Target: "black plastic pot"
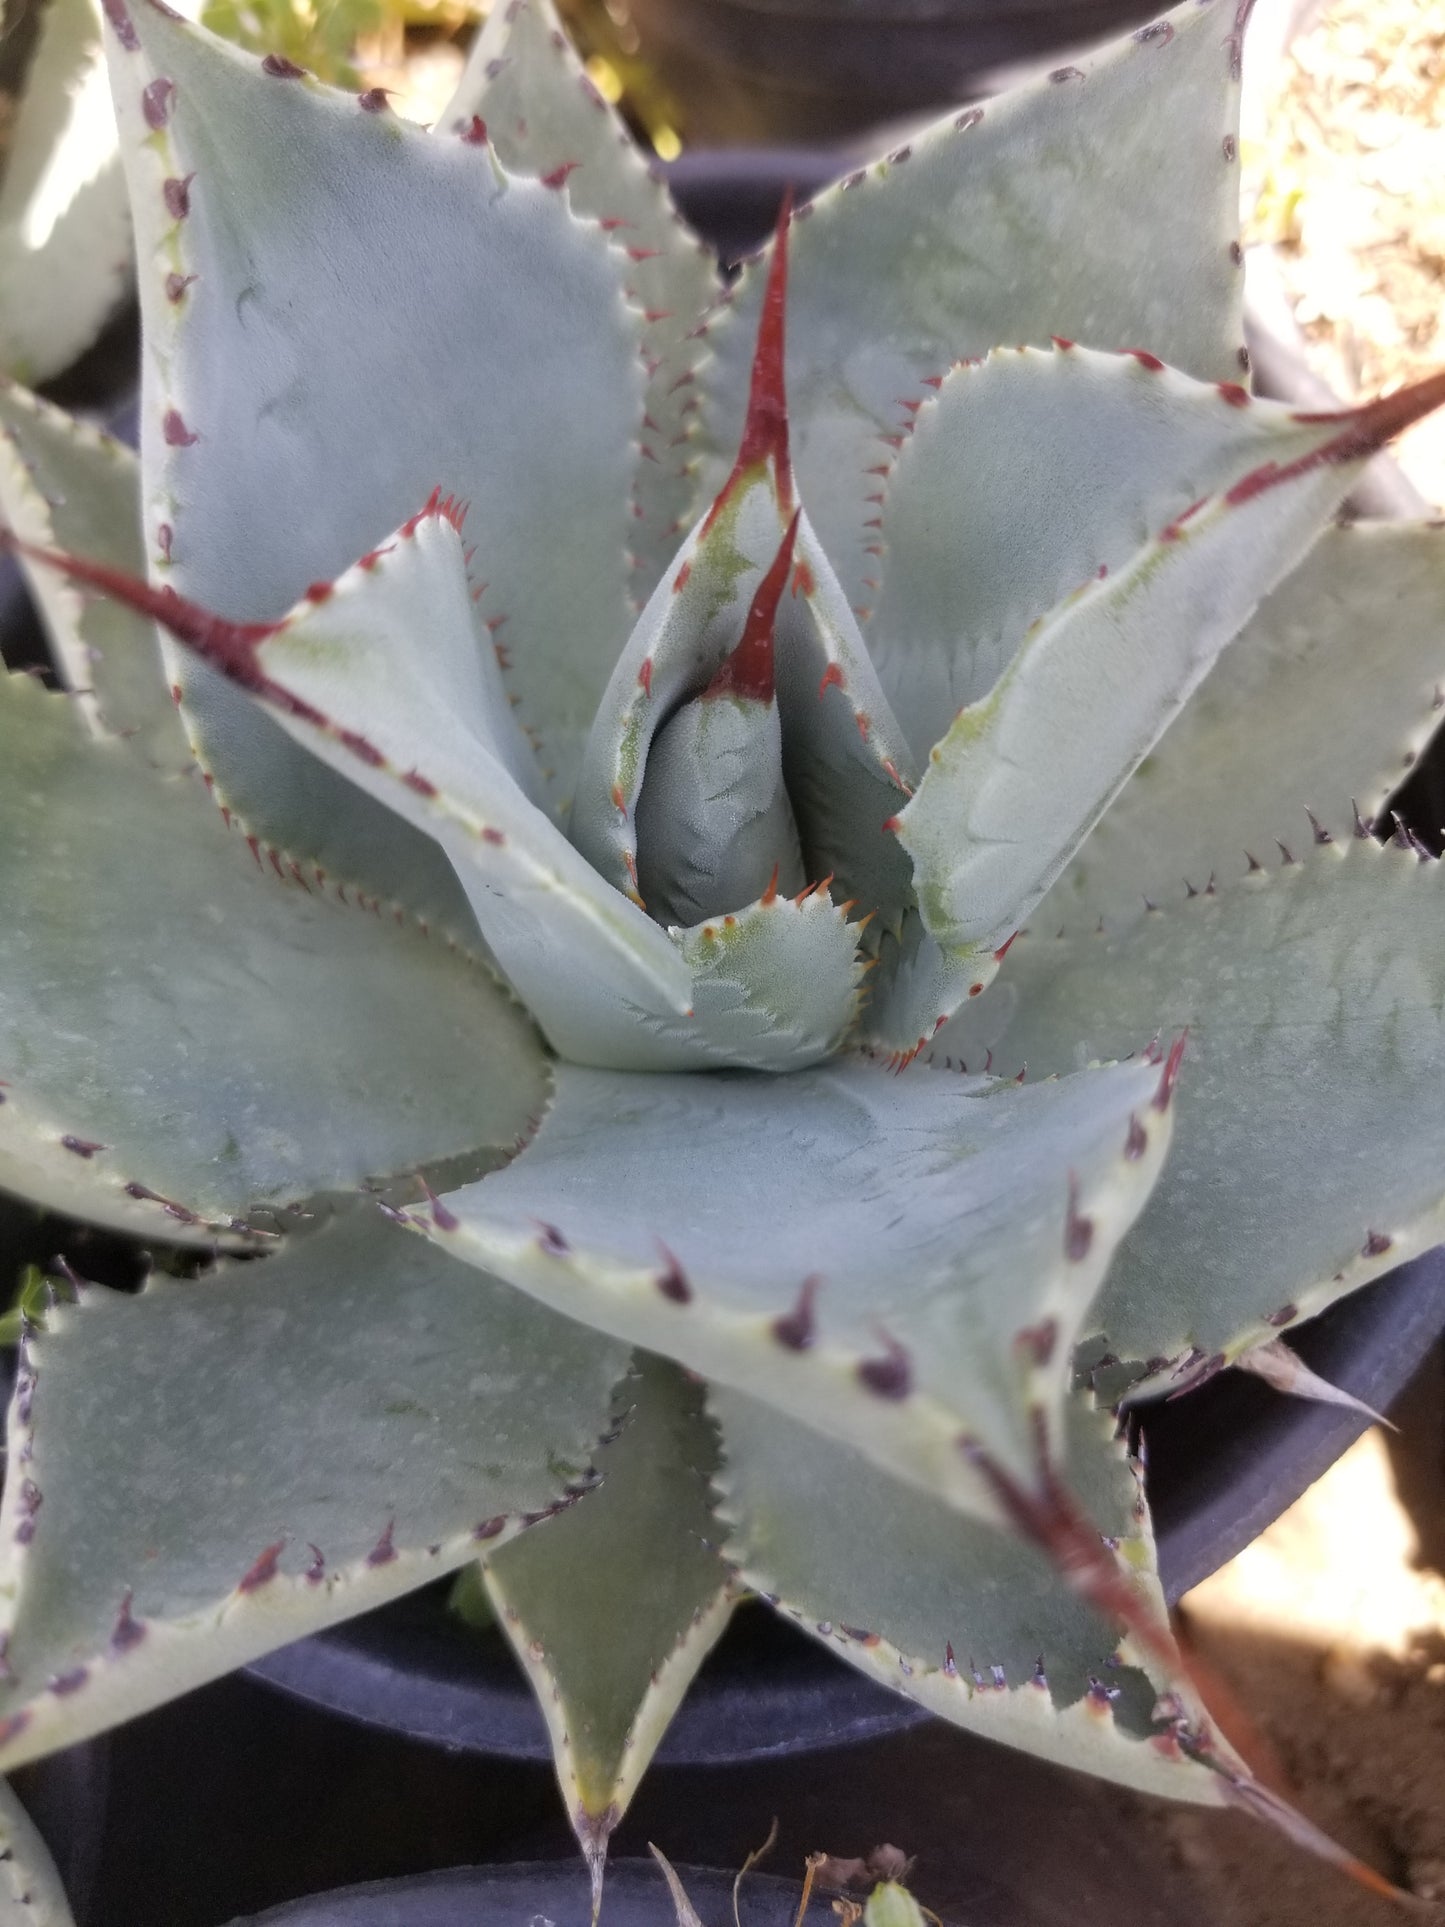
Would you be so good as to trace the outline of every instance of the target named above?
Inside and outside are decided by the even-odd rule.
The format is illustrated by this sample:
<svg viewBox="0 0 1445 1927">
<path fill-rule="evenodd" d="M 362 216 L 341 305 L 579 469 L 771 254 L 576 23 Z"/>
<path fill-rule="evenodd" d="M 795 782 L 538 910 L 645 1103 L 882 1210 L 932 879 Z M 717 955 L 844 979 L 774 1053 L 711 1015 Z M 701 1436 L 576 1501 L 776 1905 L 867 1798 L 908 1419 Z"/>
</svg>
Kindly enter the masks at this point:
<svg viewBox="0 0 1445 1927">
<path fill-rule="evenodd" d="M 426 1877 L 374 1883 L 298 1901 L 229 1923 L 229 1927 L 541 1927 L 591 1927 L 591 1893 L 582 1866 L 537 1862 L 508 1866 L 454 1869 Z M 677 1927 L 677 1916 L 660 1868 L 647 1860 L 622 1860 L 608 1868 L 605 1912 L 610 1927 Z M 802 1893 L 795 1884 L 775 1877 L 751 1875 L 738 1894 L 741 1927 L 792 1927 Z M 684 1866 L 676 1870 L 704 1927 L 723 1927 L 732 1921 L 733 1874 Z M 826 1900 L 813 1900 L 805 1917 L 806 1927 L 824 1927 L 833 1920 Z"/>
<path fill-rule="evenodd" d="M 110 1750 L 105 1740 L 72 1746 L 14 1775 L 14 1790 L 49 1848 L 77 1924 L 84 1927 L 98 1893 L 105 1827 L 109 1808 Z M 16 1927 L 1 1910 L 6 1927 Z M 23 1918 L 18 1927 L 31 1927 Z"/>
<path fill-rule="evenodd" d="M 234 1675 L 151 1712 L 79 1750 L 108 1752 L 110 1796 L 98 1877 L 76 1927 L 209 1927 L 359 1883 L 404 1881 L 450 1869 L 557 1860 L 575 1878 L 578 1856 L 550 1765 L 445 1752 L 318 1713 Z M 920 1856 L 914 1882 L 920 1898 L 947 1918 L 978 1927 L 1205 1927 L 1214 1915 L 1151 1816 L 1157 1803 L 936 1721 L 833 1753 L 647 1775 L 614 1840 L 614 1867 L 658 1841 L 675 1861 L 735 1871 L 778 1820 L 780 1833 L 770 1872 L 799 1875 L 804 1854 L 819 1848 L 850 1855 L 888 1841 Z M 24 1770 L 17 1783 L 28 1801 L 66 1755 Z M 66 1816 L 62 1785 L 59 1826 L 98 1827 L 91 1804 Z M 609 1892 L 603 1927 L 628 1918 Z M 52 1848 L 67 1849 L 63 1831 L 49 1830 Z M 702 1906 L 709 1927 L 731 1920 Z"/>
<path fill-rule="evenodd" d="M 1170 1603 L 1244 1548 L 1330 1467 L 1367 1428 L 1369 1419 L 1348 1409 L 1284 1397 L 1250 1375 L 1228 1371 L 1194 1393 L 1144 1409 L 1142 1420 L 1161 1574 Z M 1386 1411 L 1409 1382 L 1445 1325 L 1445 1247 L 1439 1247 L 1345 1300 L 1287 1337 L 1291 1348 L 1323 1377 L 1377 1410 Z"/>
<path fill-rule="evenodd" d="M 839 138 L 900 117 L 920 115 L 998 90 L 1001 77 L 1017 67 L 1050 63 L 1156 17 L 1148 0 L 624 0 L 629 49 L 651 70 L 685 141 L 721 145 Z"/>
<path fill-rule="evenodd" d="M 250 1674 L 304 1701 L 416 1739 L 460 1750 L 521 1760 L 548 1761 L 552 1752 L 536 1700 L 500 1631 L 475 1631 L 448 1612 L 445 1581 L 359 1619 L 342 1624 L 252 1663 Z M 927 1714 L 842 1663 L 761 1605 L 743 1606 L 672 1721 L 655 1757 L 659 1766 L 725 1765 L 854 1744 L 923 1720 Z"/>
</svg>

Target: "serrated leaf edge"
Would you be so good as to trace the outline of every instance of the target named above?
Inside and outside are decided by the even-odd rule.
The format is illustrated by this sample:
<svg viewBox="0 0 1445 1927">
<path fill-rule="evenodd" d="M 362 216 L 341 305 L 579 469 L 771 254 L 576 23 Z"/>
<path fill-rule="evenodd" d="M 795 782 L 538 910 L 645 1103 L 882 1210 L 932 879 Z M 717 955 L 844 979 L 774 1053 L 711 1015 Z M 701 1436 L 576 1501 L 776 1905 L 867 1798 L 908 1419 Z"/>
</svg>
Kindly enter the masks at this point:
<svg viewBox="0 0 1445 1927">
<path fill-rule="evenodd" d="M 9 1475 L 0 1498 L 0 1771 L 6 1772 L 102 1730 L 291 1642 L 417 1589 L 475 1559 L 481 1546 L 496 1548 L 581 1498 L 597 1477 L 590 1465 L 542 1511 L 492 1516 L 463 1533 L 425 1547 L 396 1544 L 397 1520 L 378 1518 L 376 1544 L 365 1558 L 344 1566 L 328 1567 L 322 1547 L 299 1547 L 302 1570 L 282 1571 L 280 1561 L 290 1550 L 285 1541 L 254 1549 L 230 1593 L 213 1607 L 172 1620 L 135 1618 L 128 1588 L 117 1594 L 115 1623 L 108 1644 L 34 1691 L 27 1703 L 3 1711 L 15 1682 L 5 1661 L 5 1648 L 23 1590 L 26 1553 L 40 1529 L 42 1498 L 22 1471 L 33 1451 L 41 1374 L 22 1340 L 8 1428 Z M 84 1312 L 83 1286 L 73 1304 L 57 1306 L 48 1319 L 52 1333 Z M 303 1615 L 295 1610 L 301 1600 L 309 1602 Z"/>
<path fill-rule="evenodd" d="M 935 1394 L 915 1390 L 907 1349 L 882 1333 L 877 1354 L 814 1333 L 808 1283 L 795 1303 L 779 1303 L 770 1313 L 745 1313 L 710 1304 L 676 1256 L 659 1242 L 659 1261 L 653 1267 L 577 1253 L 561 1225 L 539 1223 L 530 1235 L 493 1227 L 483 1236 L 452 1208 L 455 1194 L 405 1218 L 412 1228 L 454 1254 L 528 1292 L 553 1309 L 760 1397 L 770 1397 L 801 1423 L 847 1442 L 887 1470 L 965 1512 L 997 1524 L 1002 1518 L 996 1488 L 974 1462 L 967 1415 L 954 1412 Z M 1071 1344 L 1057 1343 L 1058 1326 L 1072 1333 L 1100 1288 L 1113 1251 L 1155 1182 L 1169 1139 L 1169 1096 L 1176 1062 L 1161 1081 L 1162 1097 L 1144 1118 L 1135 1113 L 1117 1158 L 1086 1188 L 1074 1182 L 1060 1199 L 1059 1261 L 1050 1289 L 1040 1297 L 1041 1319 L 1016 1335 L 1026 1388 L 1022 1410 L 1034 1420 L 1036 1438 L 1047 1448 L 1057 1401 L 1063 1396 Z M 785 1396 L 767 1393 L 759 1383 L 760 1359 L 792 1373 Z M 800 1344 L 789 1328 L 803 1316 L 809 1331 Z M 1086 1224 L 1089 1235 L 1080 1239 L 1073 1228 Z M 851 1431 L 840 1414 L 850 1414 L 857 1427 Z"/>
</svg>

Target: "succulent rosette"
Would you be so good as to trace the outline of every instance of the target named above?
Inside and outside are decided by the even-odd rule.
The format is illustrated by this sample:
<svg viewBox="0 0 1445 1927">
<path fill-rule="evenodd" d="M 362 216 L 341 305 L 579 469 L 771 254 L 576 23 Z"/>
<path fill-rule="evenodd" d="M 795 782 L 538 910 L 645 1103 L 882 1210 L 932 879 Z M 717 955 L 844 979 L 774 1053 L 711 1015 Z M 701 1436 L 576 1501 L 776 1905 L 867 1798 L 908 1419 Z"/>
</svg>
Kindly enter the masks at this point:
<svg viewBox="0 0 1445 1927">
<path fill-rule="evenodd" d="M 1370 832 L 1439 709 L 1445 552 L 1435 528 L 1330 526 L 1364 464 L 1445 382 L 1328 416 L 1253 400 L 1240 343 L 1235 109 L 1242 14 L 1194 0 L 1091 62 L 951 117 L 784 217 L 772 249 L 726 291 L 538 0 L 517 0 L 484 28 L 453 107 L 434 130 L 221 43 L 157 5 L 109 0 L 109 53 L 136 233 L 146 346 L 141 458 L 11 388 L 2 393 L 4 510 L 49 616 L 67 696 L 12 676 L 0 689 L 0 1183 L 98 1223 L 220 1250 L 214 1269 L 128 1297 L 72 1282 L 22 1348 L 0 1525 L 0 1759 L 17 1764 L 473 1560 L 540 1692 L 571 1817 L 595 1866 L 667 1719 L 745 1588 L 937 1715 L 1134 1787 L 1284 1815 L 1215 1728 L 1171 1642 L 1130 1435 L 1088 1369 L 1110 1355 L 1109 1399 L 1183 1387 L 1230 1363 L 1293 1374 L 1282 1332 L 1441 1237 L 1445 968 L 1437 865 Z"/>
</svg>

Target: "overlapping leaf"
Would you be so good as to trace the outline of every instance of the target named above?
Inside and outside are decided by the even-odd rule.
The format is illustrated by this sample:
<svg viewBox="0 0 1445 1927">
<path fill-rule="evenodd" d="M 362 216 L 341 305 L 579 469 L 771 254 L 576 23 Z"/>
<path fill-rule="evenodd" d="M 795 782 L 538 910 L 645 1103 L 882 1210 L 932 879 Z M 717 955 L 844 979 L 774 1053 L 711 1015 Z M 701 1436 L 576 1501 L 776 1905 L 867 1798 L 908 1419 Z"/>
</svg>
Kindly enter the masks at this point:
<svg viewBox="0 0 1445 1927">
<path fill-rule="evenodd" d="M 658 734 L 686 702 L 699 696 L 750 632 L 767 669 L 766 683 L 774 682 L 775 632 L 788 601 L 789 561 L 795 543 L 784 439 L 781 454 L 745 452 L 736 474 L 682 544 L 618 657 L 589 734 L 571 817 L 570 838 L 612 887 L 638 900 L 638 815 Z M 658 828 L 677 837 L 678 828 L 663 821 Z"/>
<path fill-rule="evenodd" d="M 1101 1070 L 1043 1087 L 1014 1089 L 925 1070 L 898 1077 L 856 1059 L 778 1079 L 753 1076 L 631 1077 L 559 1066 L 554 1103 L 532 1145 L 504 1172 L 448 1195 L 419 1223 L 448 1248 L 571 1314 L 775 1404 L 966 1511 L 995 1519 L 998 1494 L 978 1465 L 979 1453 L 1029 1485 L 1060 1417 L 1073 1341 L 1117 1243 L 1154 1183 L 1168 1137 L 1167 1083 L 1146 1063 Z"/>
<path fill-rule="evenodd" d="M 542 759 L 566 795 L 568 767 L 627 627 L 628 490 L 642 407 L 641 318 L 623 296 L 621 259 L 596 224 L 577 221 L 556 185 L 508 175 L 483 139 L 434 136 L 395 120 L 380 97 L 338 95 L 275 61 L 257 62 L 142 0 L 112 33 L 112 69 L 142 256 L 140 286 L 147 345 L 143 434 L 146 539 L 153 566 L 177 587 L 232 618 L 276 618 L 316 579 L 329 579 L 388 534 L 437 485 L 472 504 L 473 528 L 489 559 L 477 583 L 477 648 L 503 648 L 523 723 L 547 742 Z M 175 659 L 195 741 L 224 798 L 264 839 L 450 928 L 466 913 L 437 853 L 294 751 L 203 665 Z"/>
<path fill-rule="evenodd" d="M 336 584 L 317 587 L 279 624 L 235 625 L 108 569 L 44 552 L 35 554 L 82 582 L 104 586 L 159 620 L 247 694 L 267 706 L 303 748 L 437 840 L 453 860 L 483 935 L 557 1049 L 570 1058 L 636 1069 L 742 1064 L 783 1071 L 834 1049 L 854 1020 L 860 967 L 847 911 L 822 893 L 789 900 L 769 891 L 752 905 L 691 929 L 666 933 L 589 865 L 522 785 L 530 767 L 492 665 L 471 648 L 464 563 L 454 506 L 434 497 L 379 554 L 370 555 Z M 410 672 L 399 684 L 394 670 L 400 654 Z"/>
<path fill-rule="evenodd" d="M 90 1286 L 78 1305 L 59 1305 L 23 1350 L 9 1423 L 10 1476 L 0 1508 L 0 1604 L 7 1664 L 0 1682 L 0 1756 L 7 1769 L 115 1723 L 313 1630 L 427 1583 L 552 1510 L 589 1479 L 590 1458 L 627 1352 L 387 1225 L 373 1207 L 355 1206 L 348 1215 L 292 1242 L 279 1256 L 189 1281 L 155 1279 L 138 1298 Z"/>
<path fill-rule="evenodd" d="M 592 1869 L 597 1894 L 610 1835 L 621 1818 L 677 1705 L 728 1621 L 735 1595 L 729 1572 L 713 1546 L 718 1530 L 707 1483 L 717 1464 L 716 1432 L 704 1412 L 702 1390 L 664 1360 L 640 1354 L 622 1388 L 618 1429 L 595 1456 L 602 1484 L 585 1502 L 485 1559 L 486 1586 L 500 1620 L 534 1684 L 546 1718 L 567 1811 Z"/>
<path fill-rule="evenodd" d="M 14 383 L 0 387 L 0 515 L 17 534 L 32 542 L 75 552 L 136 573 L 143 573 L 138 472 L 134 454 L 121 443 L 70 418 Z M 188 764 L 192 757 L 165 680 L 153 626 L 113 600 L 67 583 L 52 570 L 25 565 L 29 587 L 45 617 L 57 670 L 101 730 L 128 737 L 151 763 L 175 769 Z"/>
<path fill-rule="evenodd" d="M 872 496 L 926 383 L 961 357 L 1061 334 L 1104 350 L 1143 346 L 1201 380 L 1239 380 L 1242 374 L 1236 129 L 1239 32 L 1233 0 L 1192 1 L 1078 66 L 949 117 L 819 197 L 795 236 L 789 371 L 801 493 L 852 602 L 870 606 Z M 763 276 L 750 270 L 728 311 L 708 326 L 716 362 L 706 373 L 708 442 L 719 468 L 729 457 L 741 415 Z"/>
<path fill-rule="evenodd" d="M 748 409 L 732 471 L 666 571 L 617 663 L 592 729 L 573 812 L 571 835 L 603 875 L 631 894 L 637 894 L 637 809 L 645 804 L 649 756 L 680 703 L 699 694 L 727 655 L 760 621 L 769 661 L 767 681 L 776 700 L 782 763 L 799 845 L 776 852 L 784 869 L 800 852 L 804 876 L 829 879 L 840 902 L 856 902 L 894 928 L 912 899 L 908 863 L 883 829 L 909 792 L 913 763 L 832 567 L 795 492 L 783 371 L 786 329 L 788 216 L 784 211 L 753 360 Z"/>
<path fill-rule="evenodd" d="M 590 81 L 560 27 L 551 0 L 518 0 L 492 10 L 472 45 L 464 73 L 438 126 L 456 132 L 480 114 L 496 151 L 509 171 L 543 177 L 561 172 L 573 210 L 602 222 L 626 260 L 628 292 L 645 317 L 643 345 L 648 368 L 646 406 L 633 489 L 636 525 L 631 534 L 634 593 L 640 603 L 651 593 L 675 550 L 693 503 L 695 419 L 700 405 L 694 371 L 704 352 L 690 336 L 696 320 L 719 290 L 713 253 L 691 234 L 620 120 Z"/>
<path fill-rule="evenodd" d="M 1285 409 L 1252 401 L 1242 385 L 1197 383 L 1147 354 L 1105 354 L 1062 343 L 1042 348 L 1002 348 L 950 371 L 918 409 L 886 482 L 879 482 L 875 609 L 865 633 L 883 685 L 921 761 L 959 709 L 983 701 L 1009 666 L 1031 626 L 1095 575 L 1116 573 L 1183 511 L 1269 459 L 1287 459 L 1305 439 Z"/>
<path fill-rule="evenodd" d="M 477 966 L 380 917 L 380 897 L 464 936 L 480 929 L 566 1064 L 537 1137 L 511 1167 L 401 1215 L 433 1245 L 368 1212 L 296 1239 L 279 1257 L 138 1298 L 58 1306 L 22 1359 L 0 1557 L 0 1744 L 29 1758 L 324 1622 L 492 1549 L 576 1490 L 624 1345 L 643 1344 L 716 1381 L 735 1558 L 861 1666 L 978 1729 L 1161 1792 L 1245 1798 L 1249 1785 L 1177 1678 L 1132 1473 L 1068 1387 L 1083 1331 L 1174 1384 L 1233 1356 L 1445 1230 L 1439 1175 L 1401 1156 L 1403 1132 L 1437 1143 L 1445 986 L 1435 876 L 1407 853 L 1324 848 L 1161 919 L 1118 908 L 1152 887 L 1183 849 L 1210 854 L 1316 774 L 1341 780 L 1306 734 L 1338 734 L 1356 541 L 1377 583 L 1394 568 L 1412 633 L 1360 697 L 1375 783 L 1429 692 L 1417 616 L 1433 584 L 1426 537 L 1339 538 L 1304 592 L 1332 604 L 1329 632 L 1298 659 L 1301 616 L 1279 600 L 1246 643 L 1260 653 L 1157 753 L 1170 800 L 1147 884 L 1134 851 L 1154 771 L 1141 776 L 1059 892 L 1117 925 L 1058 944 L 1024 936 L 1007 978 L 984 992 L 1026 916 L 1233 633 L 1415 397 L 1343 422 L 1284 420 L 1237 387 L 1233 111 L 1241 17 L 1223 1 L 1185 7 L 1079 69 L 985 109 L 971 107 L 821 199 L 799 224 L 790 358 L 802 502 L 797 508 L 782 413 L 781 254 L 769 294 L 771 445 L 664 570 L 689 495 L 700 355 L 682 306 L 710 275 L 555 41 L 549 0 L 521 0 L 487 27 L 452 119 L 429 136 L 316 85 L 281 59 L 260 64 L 149 5 L 109 0 L 148 329 L 142 550 L 122 527 L 126 471 L 14 396 L 0 402 L 15 445 L 28 442 L 10 510 L 23 538 L 85 553 L 195 599 L 140 595 L 194 649 L 171 654 L 200 756 L 223 801 L 246 819 L 255 861 L 181 780 L 55 700 L 0 688 L 0 1178 L 77 1210 L 206 1238 L 254 1208 L 459 1158 L 469 1177 L 537 1121 L 543 1056 L 524 1019 Z M 714 1440 L 677 1364 L 651 1360 L 593 1508 L 555 1520 L 490 1564 L 505 1622 L 542 1688 L 574 1817 L 596 1860 L 664 1719 L 729 1607 L 700 1474 Z M 848 1036 L 857 1011 L 856 928 L 818 886 L 664 932 L 637 902 L 632 822 L 650 731 L 715 664 L 781 541 L 794 568 L 776 611 L 778 749 L 803 872 L 881 911 L 878 1038 L 910 1054 L 977 995 L 937 1048 L 974 1071 L 1015 1071 L 1020 1087 L 915 1066 L 798 1069 Z M 1306 689 L 1269 782 L 1200 811 L 1189 801 L 1226 738 L 1241 767 L 1261 753 L 1252 691 Z M 731 461 L 760 277 L 711 325 L 710 435 Z M 556 821 L 622 644 L 630 589 L 658 596 L 607 698 L 584 857 Z M 92 606 L 51 595 L 76 683 L 123 660 Z M 1060 330 L 1101 348 L 1155 349 L 1217 388 L 1192 392 L 1147 354 L 957 357 Z M 1178 1060 L 1152 1061 L 1150 1033 L 1191 1027 L 1179 1157 L 1163 1161 Z M 892 695 L 920 752 L 964 703 L 916 793 Z M 166 738 L 152 687 L 137 675 L 140 728 Z M 98 689 L 98 714 L 123 731 L 124 696 Z"/>
<path fill-rule="evenodd" d="M 205 1239 L 252 1211 L 455 1159 L 488 1161 L 522 1135 L 546 1098 L 542 1052 L 530 1024 L 486 969 L 440 941 L 335 897 L 313 873 L 281 874 L 226 828 L 196 779 L 156 773 L 129 744 L 91 738 L 72 699 L 48 694 L 24 676 L 0 680 L 0 902 L 0 1181 L 54 1207 L 156 1235 Z"/>
<path fill-rule="evenodd" d="M 898 819 L 897 835 L 911 857 L 922 921 L 938 952 L 933 973 L 917 971 L 877 1016 L 877 1035 L 893 1046 L 913 1050 L 993 973 L 1001 949 L 1055 879 L 1126 780 L 1269 590 L 1300 559 L 1362 465 L 1391 436 L 1445 399 L 1445 375 L 1348 414 L 1309 417 L 1273 410 L 1274 439 L 1267 456 L 1253 425 L 1220 457 L 1212 492 L 1192 502 L 1136 546 L 1121 531 L 1097 539 L 1124 547 L 1125 561 L 1095 574 L 1033 624 L 987 695 L 963 708 L 932 751 L 923 782 Z M 978 371 L 961 369 L 948 379 L 967 384 Z"/>
<path fill-rule="evenodd" d="M 1035 915 L 1039 930 L 1090 928 L 1102 914 L 1113 927 L 1145 910 L 1146 901 L 1177 902 L 1191 889 L 1246 875 L 1252 861 L 1274 861 L 1278 837 L 1297 850 L 1314 835 L 1305 811 L 1338 836 L 1349 835 L 1356 815 L 1370 823 L 1417 759 L 1439 722 L 1445 678 L 1445 530 L 1439 525 L 1360 524 L 1328 531 L 1293 576 L 1273 592 L 1125 787 Z"/>
<path fill-rule="evenodd" d="M 890 1477 L 863 1457 L 739 1391 L 714 1388 L 709 1401 L 722 1426 L 725 1458 L 719 1504 L 731 1528 L 724 1550 L 745 1579 L 848 1662 L 955 1724 L 1124 1784 L 1208 1804 L 1224 1800 L 1221 1777 L 1178 1744 L 1208 1734 L 1208 1723 L 1183 1679 L 1166 1673 L 1152 1653 L 1120 1655 L 1121 1631 L 1084 1600 L 1042 1550 L 995 1524 L 960 1517 L 935 1498 Z M 1092 1522 L 1115 1549 L 1119 1576 L 1157 1627 L 1166 1625 L 1138 1480 L 1111 1435 L 1113 1423 L 1076 1398 L 1069 1403 L 1065 1476 L 1087 1493 Z M 1177 1695 L 1167 1718 L 1153 1710 L 1163 1691 Z"/>
<path fill-rule="evenodd" d="M 1445 967 L 1441 950 L 1442 871 L 1414 854 L 1354 837 L 1128 924 L 1118 932 L 1028 933 L 1011 950 L 1005 975 L 943 1033 L 941 1051 L 957 1061 L 1044 1076 L 1126 1049 L 1144 1021 L 1168 1036 L 1187 1025 L 1190 1043 L 1180 1088 L 1177 1151 L 1119 1255 L 1088 1323 L 1123 1360 L 1180 1367 L 1171 1382 L 1185 1383 L 1438 1241 L 1445 1232 L 1445 1184 L 1430 1149 L 1445 1136 Z"/>
</svg>

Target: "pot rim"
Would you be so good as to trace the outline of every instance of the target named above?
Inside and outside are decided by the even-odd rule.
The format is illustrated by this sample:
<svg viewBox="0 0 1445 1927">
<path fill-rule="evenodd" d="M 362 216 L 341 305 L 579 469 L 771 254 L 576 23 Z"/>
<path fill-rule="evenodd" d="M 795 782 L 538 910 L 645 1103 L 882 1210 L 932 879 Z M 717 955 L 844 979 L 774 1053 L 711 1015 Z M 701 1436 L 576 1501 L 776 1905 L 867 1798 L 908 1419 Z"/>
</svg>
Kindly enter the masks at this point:
<svg viewBox="0 0 1445 1927">
<path fill-rule="evenodd" d="M 228 1927 L 479 1927 L 486 1902 L 497 1913 L 546 1920 L 550 1927 L 589 1927 L 592 1903 L 590 1879 L 582 1863 L 575 1859 L 454 1867 L 430 1873 L 358 1884 L 286 1901 L 262 1913 L 235 1918 Z M 656 1914 L 656 1927 L 675 1927 L 675 1912 L 660 1867 L 652 1860 L 625 1856 L 607 1863 L 608 1914 L 615 1920 L 619 1905 Z M 749 1927 L 791 1927 L 801 1892 L 801 1884 L 773 1874 L 750 1873 L 739 1895 L 739 1911 Z M 730 1921 L 734 1872 L 681 1863 L 674 1868 L 705 1923 Z M 812 1899 L 806 1917 L 808 1927 L 826 1927 L 832 1918 L 826 1898 Z M 410 1909 L 399 1913 L 393 1904 L 416 1899 L 440 1902 L 413 1923 Z"/>
</svg>

